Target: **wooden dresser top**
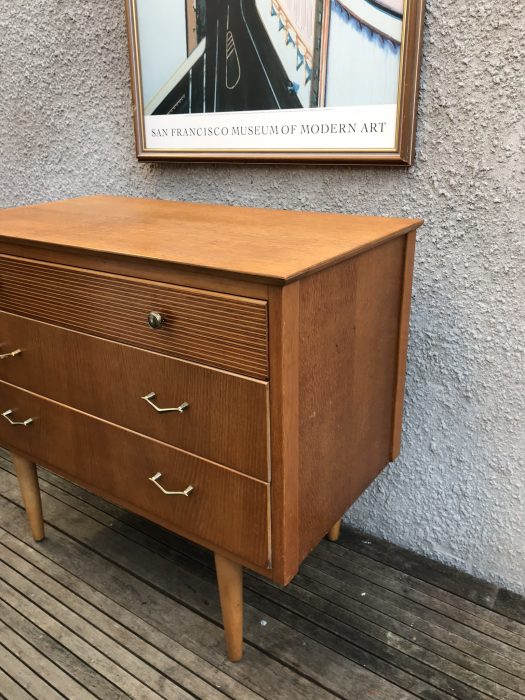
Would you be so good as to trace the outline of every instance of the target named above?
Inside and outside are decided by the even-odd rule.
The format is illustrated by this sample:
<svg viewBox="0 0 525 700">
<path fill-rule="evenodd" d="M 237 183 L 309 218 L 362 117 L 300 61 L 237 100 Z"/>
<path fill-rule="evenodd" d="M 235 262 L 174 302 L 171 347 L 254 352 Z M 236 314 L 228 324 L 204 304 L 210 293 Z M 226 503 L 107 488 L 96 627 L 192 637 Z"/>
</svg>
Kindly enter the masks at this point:
<svg viewBox="0 0 525 700">
<path fill-rule="evenodd" d="M 0 210 L 0 240 L 34 247 L 95 252 L 101 255 L 138 258 L 172 264 L 181 268 L 278 285 L 282 285 L 343 260 L 421 225 L 421 220 L 273 210 L 107 196 L 95 196 Z"/>
</svg>

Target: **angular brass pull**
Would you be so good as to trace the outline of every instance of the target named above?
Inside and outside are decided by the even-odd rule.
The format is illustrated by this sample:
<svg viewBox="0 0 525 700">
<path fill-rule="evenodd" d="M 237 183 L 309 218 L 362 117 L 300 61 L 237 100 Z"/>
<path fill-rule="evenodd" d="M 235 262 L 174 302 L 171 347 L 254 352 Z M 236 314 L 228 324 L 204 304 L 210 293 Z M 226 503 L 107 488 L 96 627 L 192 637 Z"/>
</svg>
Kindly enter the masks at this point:
<svg viewBox="0 0 525 700">
<path fill-rule="evenodd" d="M 190 404 L 188 402 L 184 402 L 177 407 L 163 408 L 158 407 L 154 402 L 156 395 L 155 391 L 150 393 L 142 397 L 141 398 L 147 402 L 151 406 L 159 413 L 177 412 L 182 413 L 188 408 Z"/>
<path fill-rule="evenodd" d="M 190 485 L 182 491 L 169 491 L 164 488 L 158 481 L 162 475 L 159 471 L 153 476 L 148 479 L 153 482 L 165 495 L 173 495 L 184 496 L 188 497 L 194 489 L 194 487 Z"/>
<path fill-rule="evenodd" d="M 4 417 L 11 425 L 16 426 L 22 426 L 26 427 L 32 423 L 34 419 L 33 418 L 29 418 L 24 421 L 15 421 L 9 416 L 13 415 L 13 409 L 9 409 L 2 413 L 2 417 Z"/>
<path fill-rule="evenodd" d="M 16 349 L 16 350 L 4 354 L 0 354 L 0 360 L 2 360 L 15 357 L 20 354 L 22 353 L 21 349 Z"/>
</svg>

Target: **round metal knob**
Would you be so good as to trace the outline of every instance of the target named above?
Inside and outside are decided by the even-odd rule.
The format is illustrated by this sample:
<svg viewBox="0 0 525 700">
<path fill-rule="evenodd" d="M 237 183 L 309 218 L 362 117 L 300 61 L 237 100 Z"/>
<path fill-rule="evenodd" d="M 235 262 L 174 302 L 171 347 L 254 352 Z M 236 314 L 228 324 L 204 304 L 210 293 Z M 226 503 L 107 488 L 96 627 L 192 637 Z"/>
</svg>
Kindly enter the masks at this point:
<svg viewBox="0 0 525 700">
<path fill-rule="evenodd" d="M 162 326 L 164 319 L 160 312 L 154 311 L 149 312 L 147 317 L 148 323 L 152 329 L 158 329 Z"/>
</svg>

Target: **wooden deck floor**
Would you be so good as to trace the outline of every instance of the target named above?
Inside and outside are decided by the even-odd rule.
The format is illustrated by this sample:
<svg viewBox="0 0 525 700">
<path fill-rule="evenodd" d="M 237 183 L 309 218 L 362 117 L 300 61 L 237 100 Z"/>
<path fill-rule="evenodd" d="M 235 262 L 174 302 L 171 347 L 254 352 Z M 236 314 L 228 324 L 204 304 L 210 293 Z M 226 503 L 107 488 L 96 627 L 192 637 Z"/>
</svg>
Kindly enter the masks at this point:
<svg viewBox="0 0 525 700">
<path fill-rule="evenodd" d="M 212 559 L 208 553 L 42 470 L 41 483 L 48 538 L 38 546 L 31 542 L 13 471 L 5 453 L 0 451 L 0 695 L 11 700 L 34 698 L 45 699 L 189 698 L 250 700 L 256 698 L 321 700 L 331 698 L 391 700 L 416 697 L 431 700 L 450 698 L 521 700 L 525 697 L 525 605 L 521 598 L 373 538 L 345 529 L 338 544 L 323 542 L 302 566 L 299 576 L 284 590 L 253 575 L 245 575 L 246 655 L 240 664 L 230 664 L 225 658 Z"/>
</svg>

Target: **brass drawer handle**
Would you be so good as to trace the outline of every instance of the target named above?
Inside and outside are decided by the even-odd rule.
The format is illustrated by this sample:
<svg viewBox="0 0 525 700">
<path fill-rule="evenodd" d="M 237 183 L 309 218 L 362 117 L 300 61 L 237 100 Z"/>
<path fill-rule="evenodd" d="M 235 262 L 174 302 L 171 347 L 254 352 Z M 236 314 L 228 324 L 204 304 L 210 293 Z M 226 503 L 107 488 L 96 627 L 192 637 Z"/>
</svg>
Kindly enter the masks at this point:
<svg viewBox="0 0 525 700">
<path fill-rule="evenodd" d="M 158 407 L 153 401 L 156 396 L 156 392 L 151 392 L 147 395 L 140 397 L 144 400 L 151 406 L 159 413 L 177 412 L 182 413 L 187 409 L 188 409 L 190 404 L 188 402 L 184 402 L 177 407 L 163 408 Z"/>
<path fill-rule="evenodd" d="M 4 354 L 0 354 L 0 360 L 2 360 L 14 357 L 22 353 L 21 349 L 16 349 L 16 350 Z"/>
<path fill-rule="evenodd" d="M 24 421 L 15 421 L 9 416 L 13 415 L 13 410 L 8 408 L 2 415 L 11 425 L 16 426 L 22 426 L 26 427 L 33 422 L 33 418 L 29 418 Z"/>
<path fill-rule="evenodd" d="M 194 487 L 190 485 L 182 491 L 169 491 L 164 488 L 158 481 L 162 475 L 159 471 L 153 476 L 148 479 L 153 482 L 165 495 L 177 495 L 184 496 L 188 497 L 191 493 L 193 491 Z"/>
</svg>

